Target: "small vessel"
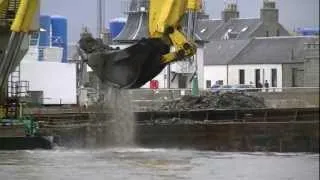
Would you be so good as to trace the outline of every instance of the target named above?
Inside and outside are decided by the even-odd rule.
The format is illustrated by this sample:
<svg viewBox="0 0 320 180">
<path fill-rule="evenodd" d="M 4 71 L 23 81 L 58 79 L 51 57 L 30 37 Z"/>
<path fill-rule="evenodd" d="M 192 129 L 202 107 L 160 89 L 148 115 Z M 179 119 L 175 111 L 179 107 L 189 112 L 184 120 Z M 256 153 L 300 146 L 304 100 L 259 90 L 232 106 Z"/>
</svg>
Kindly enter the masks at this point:
<svg viewBox="0 0 320 180">
<path fill-rule="evenodd" d="M 33 118 L 26 117 L 18 119 L 0 119 L 0 150 L 21 150 L 44 149 L 53 149 L 53 137 L 49 136 L 41 136 L 39 133 L 39 127 L 37 122 Z"/>
</svg>

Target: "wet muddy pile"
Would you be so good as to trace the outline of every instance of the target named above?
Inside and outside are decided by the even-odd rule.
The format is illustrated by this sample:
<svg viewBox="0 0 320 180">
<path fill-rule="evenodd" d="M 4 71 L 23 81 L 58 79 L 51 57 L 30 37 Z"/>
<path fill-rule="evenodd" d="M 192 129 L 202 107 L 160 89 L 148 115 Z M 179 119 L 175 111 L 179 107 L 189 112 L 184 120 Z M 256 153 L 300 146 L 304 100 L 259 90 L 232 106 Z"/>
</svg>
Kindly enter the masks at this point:
<svg viewBox="0 0 320 180">
<path fill-rule="evenodd" d="M 266 107 L 262 98 L 260 98 L 244 94 L 236 93 L 211 94 L 209 93 L 198 97 L 192 96 L 184 96 L 179 99 L 165 102 L 155 107 L 153 110 L 158 111 L 178 111 L 189 110 L 210 109 L 241 109 L 260 108 L 264 108 Z"/>
</svg>

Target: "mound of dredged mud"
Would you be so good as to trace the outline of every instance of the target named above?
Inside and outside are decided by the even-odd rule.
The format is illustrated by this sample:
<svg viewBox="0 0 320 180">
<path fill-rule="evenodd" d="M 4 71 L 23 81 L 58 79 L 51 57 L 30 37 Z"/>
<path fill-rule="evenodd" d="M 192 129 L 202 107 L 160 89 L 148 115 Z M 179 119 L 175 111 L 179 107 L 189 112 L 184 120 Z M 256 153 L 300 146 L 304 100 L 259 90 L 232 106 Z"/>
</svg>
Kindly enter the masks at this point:
<svg viewBox="0 0 320 180">
<path fill-rule="evenodd" d="M 165 102 L 159 106 L 155 107 L 154 111 L 178 111 L 189 110 L 210 109 L 241 109 L 264 108 L 266 107 L 262 98 L 260 98 L 244 94 L 236 93 L 229 93 L 217 94 L 210 93 L 198 97 L 192 96 L 184 96 L 179 99 Z"/>
</svg>

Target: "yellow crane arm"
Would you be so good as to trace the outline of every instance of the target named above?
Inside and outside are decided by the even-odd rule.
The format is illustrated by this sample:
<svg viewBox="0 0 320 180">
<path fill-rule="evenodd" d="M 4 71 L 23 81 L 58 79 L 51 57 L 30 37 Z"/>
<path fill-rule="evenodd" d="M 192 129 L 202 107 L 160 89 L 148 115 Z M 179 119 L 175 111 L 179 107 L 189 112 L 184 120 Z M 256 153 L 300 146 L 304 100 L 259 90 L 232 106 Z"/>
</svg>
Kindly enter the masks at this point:
<svg viewBox="0 0 320 180">
<path fill-rule="evenodd" d="M 140 40 L 131 46 L 121 50 L 114 49 L 101 45 L 100 41 L 96 40 L 89 34 L 83 34 L 79 42 L 81 49 L 88 54 L 87 63 L 97 75 L 103 84 L 119 88 L 125 88 L 129 89 L 138 88 L 142 86 L 163 71 L 167 64 L 171 63 L 178 60 L 183 60 L 193 56 L 196 52 L 196 47 L 192 37 L 194 26 L 193 24 L 191 33 L 190 28 L 187 28 L 189 32 L 184 33 L 182 27 L 182 19 L 188 11 L 188 27 L 193 16 L 200 8 L 200 0 L 149 0 L 149 18 L 148 22 L 149 30 L 149 37 Z"/>
<path fill-rule="evenodd" d="M 17 1 L 13 0 L 0 0 L 0 18 L 5 20 L 4 22 L 11 25 L 10 30 L 13 32 L 8 34 L 10 37 L 8 41 L 4 42 L 0 42 L 1 43 L 5 45 L 5 51 L 4 55 L 0 58 L 0 91 L 5 84 L 11 71 L 15 69 L 15 68 L 22 59 L 22 58 L 26 52 L 28 45 L 23 44 L 27 39 L 29 31 L 39 31 L 38 23 L 36 19 L 37 12 L 39 9 L 40 0 L 21 0 Z M 16 16 L 7 16 L 14 12 Z M 19 3 L 18 9 L 16 9 L 16 3 Z M 7 26 L 4 27 L 8 30 Z"/>
<path fill-rule="evenodd" d="M 192 40 L 187 38 L 182 31 L 181 21 L 183 17 L 187 11 L 192 11 L 196 12 L 200 9 L 201 3 L 199 0 L 150 0 L 149 11 L 149 33 L 151 38 L 160 38 L 167 43 L 173 46 L 174 51 L 164 55 L 162 59 L 162 63 L 169 63 L 173 61 L 193 56 L 196 52 L 196 46 Z"/>
<path fill-rule="evenodd" d="M 12 25 L 11 26 L 11 31 L 16 32 L 28 32 L 31 30 L 39 30 L 37 29 L 31 29 L 34 27 L 32 27 L 36 13 L 38 10 L 40 2 L 40 0 L 20 0 L 19 3 L 18 9 L 17 11 L 14 19 L 7 19 L 13 21 Z M 0 18 L 5 19 L 6 19 L 6 14 L 10 4 L 12 0 L 0 0 Z"/>
<path fill-rule="evenodd" d="M 10 29 L 14 32 L 28 32 L 31 30 L 34 18 L 37 11 L 39 7 L 40 1 L 41 0 L 21 0 L 20 3 L 19 7 L 12 25 Z"/>
</svg>

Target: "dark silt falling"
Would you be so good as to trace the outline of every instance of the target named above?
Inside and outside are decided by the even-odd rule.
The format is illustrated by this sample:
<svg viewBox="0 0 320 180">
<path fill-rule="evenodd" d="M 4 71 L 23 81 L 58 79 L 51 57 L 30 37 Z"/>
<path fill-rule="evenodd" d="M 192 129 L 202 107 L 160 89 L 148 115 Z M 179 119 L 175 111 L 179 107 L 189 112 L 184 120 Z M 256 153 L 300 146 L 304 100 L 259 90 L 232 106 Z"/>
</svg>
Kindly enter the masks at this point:
<svg viewBox="0 0 320 180">
<path fill-rule="evenodd" d="M 131 100 L 127 90 L 124 90 L 108 86 L 103 88 L 104 89 L 103 94 L 104 92 L 103 110 L 109 113 L 113 114 L 110 119 L 111 123 L 107 127 L 108 135 L 107 139 L 112 146 L 122 146 L 120 147 L 135 146 L 135 122 L 133 110 Z M 110 117 L 105 117 L 108 118 Z"/>
</svg>

